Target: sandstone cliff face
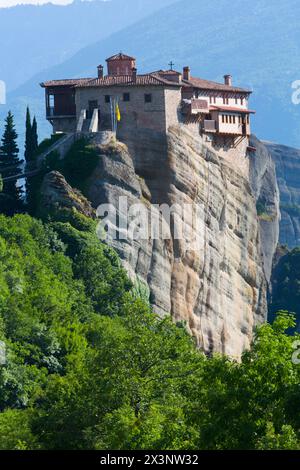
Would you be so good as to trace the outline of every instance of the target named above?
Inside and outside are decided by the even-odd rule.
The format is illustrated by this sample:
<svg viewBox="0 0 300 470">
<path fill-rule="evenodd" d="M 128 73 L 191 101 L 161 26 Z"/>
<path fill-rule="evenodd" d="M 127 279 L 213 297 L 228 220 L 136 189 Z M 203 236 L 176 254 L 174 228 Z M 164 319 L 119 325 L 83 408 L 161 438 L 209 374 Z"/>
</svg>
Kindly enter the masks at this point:
<svg viewBox="0 0 300 470">
<path fill-rule="evenodd" d="M 258 212 L 258 217 L 260 228 L 262 255 L 266 277 L 269 283 L 272 272 L 272 263 L 274 254 L 276 250 L 279 238 L 280 201 L 279 190 L 276 177 L 275 165 L 269 152 L 263 143 L 258 140 L 255 136 L 251 136 L 250 145 L 256 148 L 256 152 L 251 153 L 250 162 L 250 182 L 253 194 L 257 202 Z"/>
<path fill-rule="evenodd" d="M 289 247 L 290 249 L 300 245 L 300 150 L 277 144 L 267 143 L 265 144 L 271 155 L 276 167 L 277 178 L 280 191 L 281 216 L 280 231 L 280 243 Z"/>
<path fill-rule="evenodd" d="M 200 208 L 201 220 L 196 250 L 191 242 L 196 230 L 194 226 L 189 227 L 189 235 L 182 240 L 114 240 L 110 241 L 119 254 L 129 274 L 148 284 L 150 292 L 150 301 L 155 311 L 162 315 L 171 313 L 175 321 L 185 321 L 189 329 L 196 339 L 199 346 L 208 352 L 219 351 L 238 358 L 244 349 L 249 347 L 255 326 L 265 320 L 267 315 L 266 292 L 271 269 L 271 262 L 277 241 L 278 206 L 274 170 L 269 157 L 264 159 L 264 164 L 258 162 L 259 156 L 253 157 L 251 178 L 247 178 L 212 151 L 207 148 L 201 140 L 181 127 L 170 128 L 167 138 L 147 132 L 142 136 L 132 135 L 126 145 L 118 143 L 99 147 L 100 156 L 99 165 L 90 179 L 88 197 L 94 207 L 109 202 L 118 207 L 119 196 L 127 196 L 130 205 L 141 202 L 150 210 L 150 204 L 193 204 Z M 257 221 L 256 200 L 263 195 L 266 199 L 275 216 L 264 221 Z M 122 208 L 118 215 L 123 218 Z"/>
<path fill-rule="evenodd" d="M 241 354 L 251 343 L 254 326 L 266 320 L 267 310 L 267 288 L 271 267 L 271 262 L 277 242 L 278 202 L 274 168 L 269 155 L 258 141 L 252 141 L 259 151 L 249 159 L 250 173 L 248 177 L 229 161 L 225 160 L 204 144 L 200 137 L 182 127 L 169 128 L 168 137 L 148 132 L 131 135 L 126 144 L 114 141 L 98 144 L 99 162 L 87 184 L 88 190 L 86 195 L 94 208 L 109 203 L 118 209 L 118 220 L 124 220 L 126 213 L 125 207 L 119 207 L 119 198 L 126 196 L 128 207 L 138 203 L 142 204 L 147 215 L 154 214 L 164 226 L 169 226 L 157 208 L 153 209 L 154 204 L 166 204 L 175 207 L 171 227 L 171 237 L 167 239 L 148 237 L 144 239 L 120 239 L 121 230 L 116 238 L 107 241 L 115 248 L 130 276 L 140 284 L 147 285 L 150 300 L 155 312 L 163 316 L 170 313 L 175 321 L 184 321 L 200 347 L 207 352 L 217 351 L 239 358 Z M 92 215 L 92 210 L 87 201 L 60 179 L 57 173 L 50 173 L 44 182 L 42 189 L 44 205 L 60 205 L 70 207 L 74 195 L 76 208 L 88 215 Z M 183 236 L 178 240 L 174 235 L 183 218 L 179 210 L 184 204 L 197 208 L 198 224 L 192 219 L 188 219 Z M 263 199 L 268 210 L 266 220 L 258 220 L 256 206 L 258 199 Z"/>
</svg>

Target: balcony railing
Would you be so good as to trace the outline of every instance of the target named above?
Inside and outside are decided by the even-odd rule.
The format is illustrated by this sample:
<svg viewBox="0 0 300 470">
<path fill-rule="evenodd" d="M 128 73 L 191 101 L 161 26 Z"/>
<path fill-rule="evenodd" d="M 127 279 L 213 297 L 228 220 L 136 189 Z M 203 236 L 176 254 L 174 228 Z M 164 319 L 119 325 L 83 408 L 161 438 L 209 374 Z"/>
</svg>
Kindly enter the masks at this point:
<svg viewBox="0 0 300 470">
<path fill-rule="evenodd" d="M 46 109 L 46 117 L 48 118 L 63 117 L 68 116 L 72 117 L 76 116 L 76 107 L 74 106 L 67 106 L 63 108 L 58 109 L 53 106 L 48 106 Z"/>
<path fill-rule="evenodd" d="M 216 126 L 216 121 L 214 120 L 204 120 L 204 123 L 203 127 L 205 132 L 215 132 L 217 131 Z"/>
</svg>

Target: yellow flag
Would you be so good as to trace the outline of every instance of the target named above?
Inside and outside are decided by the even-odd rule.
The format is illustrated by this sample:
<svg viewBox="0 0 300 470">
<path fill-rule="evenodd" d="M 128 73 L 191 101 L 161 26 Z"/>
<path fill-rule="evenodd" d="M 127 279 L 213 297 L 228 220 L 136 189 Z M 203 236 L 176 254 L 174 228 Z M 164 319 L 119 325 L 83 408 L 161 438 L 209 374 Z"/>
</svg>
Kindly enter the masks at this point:
<svg viewBox="0 0 300 470">
<path fill-rule="evenodd" d="M 117 121 L 120 122 L 121 120 L 121 116 L 120 109 L 118 104 L 116 104 L 116 113 Z"/>
</svg>

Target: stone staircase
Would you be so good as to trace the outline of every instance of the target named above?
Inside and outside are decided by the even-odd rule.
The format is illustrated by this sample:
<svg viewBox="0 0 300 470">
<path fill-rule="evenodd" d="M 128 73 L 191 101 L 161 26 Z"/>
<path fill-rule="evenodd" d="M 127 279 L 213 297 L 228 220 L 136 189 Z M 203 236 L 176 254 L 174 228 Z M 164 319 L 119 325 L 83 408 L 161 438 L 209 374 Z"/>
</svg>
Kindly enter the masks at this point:
<svg viewBox="0 0 300 470">
<path fill-rule="evenodd" d="M 91 120 L 89 119 L 85 119 L 83 122 L 82 128 L 80 132 L 86 134 L 90 132 L 90 130 Z"/>
</svg>

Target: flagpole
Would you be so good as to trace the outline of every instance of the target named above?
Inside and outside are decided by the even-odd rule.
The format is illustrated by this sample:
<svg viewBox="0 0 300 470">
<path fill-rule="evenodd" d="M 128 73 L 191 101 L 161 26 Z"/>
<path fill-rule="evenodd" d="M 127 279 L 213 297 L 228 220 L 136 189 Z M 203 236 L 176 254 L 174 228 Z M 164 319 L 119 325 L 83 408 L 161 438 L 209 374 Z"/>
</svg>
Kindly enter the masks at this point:
<svg viewBox="0 0 300 470">
<path fill-rule="evenodd" d="M 111 116 L 111 123 L 112 131 L 114 131 L 114 127 L 113 116 L 113 107 L 112 98 L 110 98 L 110 102 Z"/>
<path fill-rule="evenodd" d="M 117 110 L 118 108 L 118 114 L 119 112 L 119 97 L 117 97 L 116 102 L 116 112 Z M 116 131 L 117 133 L 118 123 L 118 116 L 116 116 Z"/>
</svg>

